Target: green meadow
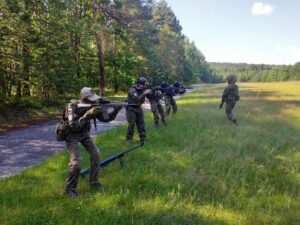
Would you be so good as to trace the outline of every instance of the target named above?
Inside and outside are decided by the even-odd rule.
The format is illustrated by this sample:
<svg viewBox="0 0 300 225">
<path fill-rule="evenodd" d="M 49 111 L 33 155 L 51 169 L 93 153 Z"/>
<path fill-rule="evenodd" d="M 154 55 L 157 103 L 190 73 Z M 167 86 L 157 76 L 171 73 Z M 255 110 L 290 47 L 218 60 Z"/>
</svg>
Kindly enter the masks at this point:
<svg viewBox="0 0 300 225">
<path fill-rule="evenodd" d="M 109 187 L 103 191 L 91 191 L 87 178 L 80 178 L 78 190 L 81 196 L 74 199 L 63 195 L 68 163 L 68 152 L 64 151 L 50 158 L 45 162 L 29 169 L 15 176 L 0 181 L 0 224 L 29 224 L 33 225 L 56 224 L 151 225 L 191 224 L 230 225 L 300 225 L 300 82 L 288 82 L 286 83 L 243 83 L 239 84 L 241 98 L 234 111 L 238 120 L 238 127 L 227 120 L 224 110 L 219 110 L 220 97 L 225 85 L 205 85 L 198 90 L 183 97 L 177 101 L 179 112 L 169 118 L 167 127 L 161 127 L 156 131 L 153 125 L 152 114 L 146 113 L 148 139 L 143 147 L 132 152 L 125 156 L 125 167 L 121 168 L 117 160 L 100 172 L 100 182 Z M 97 137 L 96 141 L 101 151 L 102 159 L 127 148 L 125 142 L 126 124 Z M 88 165 L 88 157 L 84 150 L 85 162 L 84 167 Z M 134 142 L 138 143 L 137 134 Z"/>
</svg>

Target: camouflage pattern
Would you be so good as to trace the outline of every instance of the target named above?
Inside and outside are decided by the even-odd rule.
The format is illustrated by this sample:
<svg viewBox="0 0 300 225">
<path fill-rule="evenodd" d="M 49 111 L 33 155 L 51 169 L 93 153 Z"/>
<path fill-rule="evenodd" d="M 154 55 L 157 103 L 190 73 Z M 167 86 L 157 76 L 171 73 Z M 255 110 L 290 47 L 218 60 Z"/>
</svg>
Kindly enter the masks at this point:
<svg viewBox="0 0 300 225">
<path fill-rule="evenodd" d="M 177 107 L 176 100 L 172 97 L 174 96 L 170 96 L 166 95 L 164 98 L 166 109 L 166 116 L 168 117 L 170 115 L 171 109 L 172 107 L 172 111 L 174 115 L 177 111 Z"/>
<path fill-rule="evenodd" d="M 155 127 L 158 127 L 159 125 L 159 115 L 160 115 L 162 123 L 165 125 L 166 123 L 166 118 L 165 113 L 162 106 L 160 102 L 160 100 L 162 97 L 162 92 L 158 90 L 154 93 L 150 95 L 146 95 L 146 96 L 149 100 L 152 113 L 153 113 L 154 123 Z"/>
<path fill-rule="evenodd" d="M 228 86 L 224 89 L 221 101 L 226 103 L 226 112 L 227 118 L 235 123 L 236 123 L 236 120 L 233 114 L 233 110 L 236 103 L 239 99 L 238 91 L 238 87 L 235 83 L 235 80 L 230 78 L 229 80 L 228 78 Z"/>
<path fill-rule="evenodd" d="M 127 100 L 129 104 L 138 104 L 138 106 L 127 106 L 126 109 L 126 118 L 128 122 L 128 125 L 126 139 L 128 141 L 132 141 L 134 133 L 134 128 L 136 124 L 138 130 L 140 141 L 143 142 L 146 138 L 146 134 L 143 109 L 141 105 L 144 103 L 145 99 L 146 93 L 144 93 L 144 89 L 141 89 L 137 87 L 132 87 L 128 92 Z"/>
<path fill-rule="evenodd" d="M 89 181 L 92 187 L 98 185 L 99 185 L 98 179 L 98 175 L 100 162 L 100 153 L 98 147 L 95 145 L 90 136 L 90 119 L 97 118 L 102 121 L 108 122 L 114 119 L 118 113 L 121 108 L 115 107 L 112 112 L 108 113 L 106 108 L 100 109 L 90 108 L 92 109 L 84 108 L 80 108 L 76 107 L 77 104 L 82 103 L 80 100 L 72 100 L 67 106 L 64 114 L 65 120 L 67 120 L 71 128 L 70 133 L 66 137 L 66 145 L 70 155 L 69 170 L 66 187 L 65 188 L 66 194 L 76 190 L 79 178 L 80 171 L 81 169 L 82 157 L 80 153 L 79 145 L 80 143 L 83 145 L 90 155 L 90 179 Z M 103 116 L 107 114 L 109 117 Z"/>
</svg>

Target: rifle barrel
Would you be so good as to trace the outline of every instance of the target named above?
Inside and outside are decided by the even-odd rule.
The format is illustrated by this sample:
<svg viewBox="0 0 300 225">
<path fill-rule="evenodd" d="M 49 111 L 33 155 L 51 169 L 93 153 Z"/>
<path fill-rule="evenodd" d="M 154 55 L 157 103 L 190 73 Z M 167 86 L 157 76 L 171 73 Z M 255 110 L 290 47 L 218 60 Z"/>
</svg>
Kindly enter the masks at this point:
<svg viewBox="0 0 300 225">
<path fill-rule="evenodd" d="M 105 167 L 111 162 L 118 159 L 123 157 L 125 154 L 138 148 L 144 145 L 144 143 L 140 143 L 139 145 L 133 146 L 133 147 L 118 153 L 107 158 L 101 161 L 100 162 L 100 168 L 104 168 Z M 83 177 L 84 176 L 90 172 L 90 168 L 84 168 L 86 169 L 82 169 L 80 173 Z"/>
</svg>

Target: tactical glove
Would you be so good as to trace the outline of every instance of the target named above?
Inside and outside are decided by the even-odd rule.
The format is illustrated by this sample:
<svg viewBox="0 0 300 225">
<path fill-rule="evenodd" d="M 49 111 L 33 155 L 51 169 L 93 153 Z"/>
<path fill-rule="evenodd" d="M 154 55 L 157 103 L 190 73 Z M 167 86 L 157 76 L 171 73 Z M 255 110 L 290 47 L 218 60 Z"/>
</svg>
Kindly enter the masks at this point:
<svg viewBox="0 0 300 225">
<path fill-rule="evenodd" d="M 114 111 L 119 112 L 122 108 L 122 106 L 120 105 L 114 105 Z"/>
<path fill-rule="evenodd" d="M 152 94 L 152 90 L 150 89 L 146 89 L 144 92 L 144 94 Z"/>
</svg>

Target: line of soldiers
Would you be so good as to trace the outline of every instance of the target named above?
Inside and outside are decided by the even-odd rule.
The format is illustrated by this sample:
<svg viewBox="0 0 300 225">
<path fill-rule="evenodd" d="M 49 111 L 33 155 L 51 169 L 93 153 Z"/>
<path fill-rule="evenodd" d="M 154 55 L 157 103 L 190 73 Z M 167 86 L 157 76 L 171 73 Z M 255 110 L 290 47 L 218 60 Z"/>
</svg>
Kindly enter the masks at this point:
<svg viewBox="0 0 300 225">
<path fill-rule="evenodd" d="M 98 180 L 98 176 L 100 164 L 100 153 L 98 147 L 93 141 L 90 135 L 90 130 L 91 126 L 90 121 L 93 119 L 97 119 L 102 122 L 109 122 L 115 119 L 122 107 L 123 106 L 111 104 L 113 109 L 109 111 L 109 107 L 96 107 L 82 108 L 78 105 L 92 104 L 102 99 L 93 92 L 92 88 L 84 87 L 80 93 L 80 100 L 71 100 L 67 105 L 63 114 L 63 120 L 67 126 L 67 131 L 66 136 L 61 140 L 65 140 L 67 148 L 70 154 L 69 171 L 65 189 L 65 194 L 72 197 L 78 196 L 77 187 L 81 169 L 82 157 L 80 152 L 79 143 L 83 145 L 90 155 L 90 177 L 89 181 L 92 189 L 102 189 L 103 187 Z M 166 119 L 170 114 L 172 107 L 173 113 L 177 113 L 177 105 L 174 96 L 185 92 L 184 88 L 181 87 L 179 82 L 175 82 L 173 86 L 170 85 L 165 81 L 161 83 L 160 87 L 151 88 L 147 88 L 147 79 L 141 76 L 137 81 L 137 85 L 129 89 L 127 98 L 126 115 L 128 126 L 126 136 L 126 141 L 132 144 L 135 124 L 137 126 L 140 142 L 144 142 L 146 138 L 146 134 L 143 109 L 142 106 L 147 96 L 149 100 L 154 120 L 154 125 L 157 129 L 159 125 L 159 115 L 163 125 L 166 125 Z M 228 85 L 224 90 L 221 101 L 220 108 L 221 109 L 225 101 L 226 105 L 226 113 L 229 120 L 236 124 L 237 122 L 232 111 L 237 101 L 239 100 L 238 89 L 235 76 L 228 76 L 227 81 Z M 160 102 L 161 98 L 165 101 L 166 109 L 166 114 Z"/>
<path fill-rule="evenodd" d="M 88 152 L 90 156 L 90 177 L 89 181 L 92 189 L 103 189 L 103 186 L 99 183 L 98 178 L 100 163 L 100 153 L 98 147 L 93 141 L 90 135 L 91 126 L 90 121 L 93 119 L 97 119 L 102 122 L 109 122 L 115 119 L 122 107 L 122 106 L 112 104 L 112 111 L 109 111 L 109 107 L 100 107 L 79 107 L 79 105 L 91 105 L 98 102 L 102 99 L 93 92 L 92 88 L 84 87 L 80 93 L 80 100 L 71 100 L 67 105 L 63 114 L 63 120 L 66 125 L 62 128 L 67 130 L 66 135 L 60 140 L 65 140 L 67 148 L 70 154 L 69 171 L 65 189 L 65 194 L 72 197 L 78 197 L 77 187 L 81 169 L 82 158 L 79 145 L 82 144 Z M 128 126 L 126 136 L 126 140 L 128 143 L 132 143 L 135 125 L 137 126 L 140 142 L 144 142 L 146 138 L 146 132 L 145 128 L 144 115 L 142 107 L 146 97 L 149 99 L 154 118 L 155 127 L 158 127 L 160 113 L 162 124 L 166 125 L 166 117 L 170 115 L 171 108 L 173 109 L 173 113 L 177 113 L 177 107 L 175 99 L 173 98 L 176 94 L 185 92 L 178 90 L 181 88 L 179 82 L 175 82 L 174 86 L 170 86 L 165 80 L 159 88 L 152 89 L 147 87 L 147 79 L 144 77 L 140 77 L 137 81 L 137 85 L 133 87 L 128 91 L 126 111 L 126 118 L 128 122 Z M 166 105 L 166 116 L 161 104 L 160 101 L 163 97 Z"/>
</svg>

